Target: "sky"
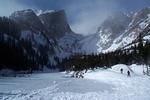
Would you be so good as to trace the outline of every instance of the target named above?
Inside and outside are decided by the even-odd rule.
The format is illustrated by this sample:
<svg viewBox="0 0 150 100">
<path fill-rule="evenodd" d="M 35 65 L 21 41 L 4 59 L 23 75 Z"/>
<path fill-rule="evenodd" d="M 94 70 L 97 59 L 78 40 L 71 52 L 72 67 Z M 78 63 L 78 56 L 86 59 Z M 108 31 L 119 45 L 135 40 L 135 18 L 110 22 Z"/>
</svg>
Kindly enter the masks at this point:
<svg viewBox="0 0 150 100">
<path fill-rule="evenodd" d="M 150 7 L 150 0 L 0 0 L 0 16 L 8 16 L 13 12 L 19 10 L 27 9 L 31 8 L 32 9 L 51 10 L 59 10 L 64 9 L 66 13 L 68 20 L 69 23 L 73 31 L 77 32 L 75 33 L 80 33 L 84 35 L 95 33 L 97 31 L 97 27 L 107 18 L 107 16 L 114 12 L 119 11 L 123 11 L 127 12 L 132 11 L 136 11 L 145 7 Z"/>
</svg>

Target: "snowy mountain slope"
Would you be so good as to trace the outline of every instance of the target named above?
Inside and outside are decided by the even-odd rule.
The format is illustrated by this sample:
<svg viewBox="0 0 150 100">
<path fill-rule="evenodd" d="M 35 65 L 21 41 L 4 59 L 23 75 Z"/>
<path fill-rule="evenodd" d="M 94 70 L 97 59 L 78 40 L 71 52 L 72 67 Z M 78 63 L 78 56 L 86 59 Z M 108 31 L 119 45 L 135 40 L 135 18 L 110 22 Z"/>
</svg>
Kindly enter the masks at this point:
<svg viewBox="0 0 150 100">
<path fill-rule="evenodd" d="M 100 50 L 101 48 L 98 44 L 98 43 L 100 39 L 99 38 L 99 34 L 93 34 L 95 35 L 90 35 L 85 37 L 79 41 L 80 45 L 81 52 L 82 51 L 86 53 L 97 53 L 99 48 Z"/>
<path fill-rule="evenodd" d="M 82 42 L 83 46 L 81 47 L 84 51 L 86 47 L 86 52 L 92 52 L 92 50 L 91 48 L 95 48 L 97 50 L 93 50 L 93 52 L 97 53 L 101 52 L 105 52 L 115 50 L 119 48 L 123 47 L 138 38 L 139 34 L 142 33 L 143 35 L 143 37 L 149 35 L 148 30 L 149 32 L 150 18 L 150 8 L 145 8 L 139 11 L 134 14 L 130 14 L 122 13 L 121 12 L 113 14 L 113 15 L 108 17 L 101 25 L 98 29 L 98 32 L 91 36 L 92 40 L 87 37 L 87 39 L 83 39 L 87 41 L 83 42 L 85 41 Z M 95 42 L 95 45 L 91 46 L 93 47 L 88 47 L 87 43 L 92 43 Z M 95 47 L 96 44 L 96 48 Z"/>
<path fill-rule="evenodd" d="M 56 54 L 58 55 L 57 56 L 60 58 L 64 58 L 69 56 L 75 53 L 79 53 L 83 51 L 80 50 L 80 45 L 82 45 L 78 42 L 84 37 L 81 35 L 80 35 L 73 33 L 70 34 L 66 33 L 66 35 L 65 35 L 59 39 L 57 39 L 58 46 L 61 48 L 61 52 Z"/>
<path fill-rule="evenodd" d="M 133 69 L 134 73 L 131 73 L 131 77 L 127 77 L 126 72 L 129 69 L 124 69 L 124 73 L 120 75 L 120 68 L 127 68 L 127 66 L 125 65 L 119 64 L 114 66 L 113 65 L 112 69 L 108 69 L 106 70 L 102 69 L 98 69 L 94 71 L 89 71 L 84 75 L 85 79 L 77 79 L 65 77 L 65 73 L 46 73 L 32 74 L 31 76 L 27 77 L 14 77 L 0 78 L 0 99 L 3 100 L 29 100 L 27 99 L 34 100 L 113 100 L 149 100 L 150 98 L 149 94 L 150 90 L 150 84 L 148 84 L 150 81 L 148 76 L 144 76 L 142 73 L 142 66 L 140 65 L 134 65 L 128 66 Z"/>
<path fill-rule="evenodd" d="M 150 22 L 150 18 L 149 13 L 150 15 L 150 9 L 148 8 L 144 9 L 138 12 L 133 15 L 133 19 L 126 30 L 125 31 L 124 33 L 117 38 L 116 39 L 113 43 L 112 47 L 111 47 L 107 50 L 111 50 L 111 48 L 115 45 L 116 45 L 116 49 L 119 48 L 120 48 L 128 44 L 137 39 L 140 33 L 142 33 L 143 37 L 148 35 L 149 30 L 150 28 L 149 29 Z M 146 9 L 147 13 L 145 13 L 145 11 Z M 141 18 L 141 15 L 145 15 L 143 16 Z"/>
</svg>

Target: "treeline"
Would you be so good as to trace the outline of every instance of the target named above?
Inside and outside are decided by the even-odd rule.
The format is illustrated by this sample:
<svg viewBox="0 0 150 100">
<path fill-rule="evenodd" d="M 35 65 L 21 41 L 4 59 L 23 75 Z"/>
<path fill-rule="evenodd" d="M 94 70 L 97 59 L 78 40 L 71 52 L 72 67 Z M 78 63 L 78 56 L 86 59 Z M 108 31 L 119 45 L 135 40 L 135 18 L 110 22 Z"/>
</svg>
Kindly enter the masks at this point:
<svg viewBox="0 0 150 100">
<path fill-rule="evenodd" d="M 109 68 L 114 65 L 117 64 L 124 64 L 128 65 L 135 64 L 147 64 L 145 65 L 150 66 L 150 42 L 146 41 L 147 42 L 143 42 L 142 38 L 139 38 L 139 42 L 133 46 L 131 46 L 128 48 L 122 50 L 118 50 L 111 52 L 96 54 L 87 55 L 85 54 L 78 54 L 74 55 L 69 58 L 64 59 L 62 63 L 61 62 L 62 70 L 79 71 L 91 69 L 98 68 Z M 148 67 L 149 69 L 147 70 L 150 70 L 150 68 Z"/>
<path fill-rule="evenodd" d="M 37 70 L 41 69 L 42 71 L 43 66 L 48 64 L 48 57 L 44 52 L 43 54 L 37 50 L 34 49 L 32 45 L 32 41 L 30 40 L 24 40 L 19 38 L 21 33 L 21 29 L 19 27 L 15 22 L 10 19 L 6 17 L 0 17 L 0 70 L 6 68 L 12 69 L 17 71 L 22 70 L 27 70 L 32 72 L 32 70 Z"/>
</svg>

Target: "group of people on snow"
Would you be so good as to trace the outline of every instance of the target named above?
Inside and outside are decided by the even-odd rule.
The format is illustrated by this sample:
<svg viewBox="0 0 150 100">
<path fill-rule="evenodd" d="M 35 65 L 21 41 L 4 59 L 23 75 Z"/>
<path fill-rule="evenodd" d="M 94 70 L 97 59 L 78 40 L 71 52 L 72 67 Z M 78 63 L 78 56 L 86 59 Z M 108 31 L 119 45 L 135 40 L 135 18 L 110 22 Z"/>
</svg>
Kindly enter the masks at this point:
<svg viewBox="0 0 150 100">
<path fill-rule="evenodd" d="M 129 69 L 127 72 L 127 76 L 131 76 Z M 123 74 L 123 68 L 120 69 L 121 74 Z"/>
</svg>

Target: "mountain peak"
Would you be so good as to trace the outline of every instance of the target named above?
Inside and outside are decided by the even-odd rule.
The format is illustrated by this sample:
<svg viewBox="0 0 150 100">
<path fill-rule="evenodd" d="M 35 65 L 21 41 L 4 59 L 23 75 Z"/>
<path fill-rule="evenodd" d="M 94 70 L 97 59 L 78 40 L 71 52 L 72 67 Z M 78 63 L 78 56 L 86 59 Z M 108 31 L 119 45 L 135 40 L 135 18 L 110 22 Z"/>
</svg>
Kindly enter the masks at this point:
<svg viewBox="0 0 150 100">
<path fill-rule="evenodd" d="M 24 16 L 28 15 L 35 14 L 33 10 L 31 9 L 25 9 L 27 10 L 15 11 L 15 12 L 10 15 L 12 16 Z"/>
<path fill-rule="evenodd" d="M 37 15 L 36 15 L 32 9 L 29 9 L 25 10 L 17 11 L 11 14 L 10 18 L 17 22 L 21 27 L 22 29 L 27 30 L 31 30 L 36 33 L 38 30 L 38 32 L 42 30 L 43 26 L 40 20 Z"/>
<path fill-rule="evenodd" d="M 58 38 L 64 35 L 64 34 L 71 33 L 72 33 L 72 31 L 68 23 L 66 15 L 64 10 L 57 10 L 59 11 L 55 11 L 50 13 L 46 12 L 48 13 L 43 13 L 39 15 L 40 20 L 41 20 L 44 25 L 48 30 L 49 33 L 51 33 L 51 35 L 57 38 Z"/>
<path fill-rule="evenodd" d="M 34 10 L 35 14 L 38 16 L 42 14 L 51 13 L 56 11 L 54 10 Z"/>
</svg>

